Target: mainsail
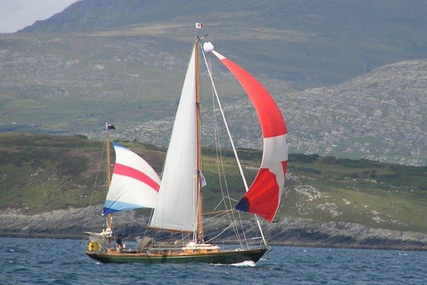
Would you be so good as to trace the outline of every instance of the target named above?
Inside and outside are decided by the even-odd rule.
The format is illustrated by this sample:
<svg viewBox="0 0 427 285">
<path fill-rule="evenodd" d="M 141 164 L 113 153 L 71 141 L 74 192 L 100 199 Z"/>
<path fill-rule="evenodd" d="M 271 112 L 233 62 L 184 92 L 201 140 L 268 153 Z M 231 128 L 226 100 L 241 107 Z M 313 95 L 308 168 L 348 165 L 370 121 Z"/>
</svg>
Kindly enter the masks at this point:
<svg viewBox="0 0 427 285">
<path fill-rule="evenodd" d="M 162 229 L 172 231 L 195 232 L 197 228 L 197 140 L 196 110 L 197 106 L 195 100 L 196 96 L 195 63 L 195 48 L 193 50 L 188 69 L 186 75 L 176 116 L 169 146 L 166 158 L 157 204 L 151 220 L 150 228 Z"/>
<path fill-rule="evenodd" d="M 116 143 L 113 143 L 116 155 L 116 160 L 111 183 L 102 212 L 104 215 L 120 211 L 141 208 L 154 208 L 156 204 L 159 189 L 160 179 L 155 171 L 146 161 L 130 150 Z"/>
<path fill-rule="evenodd" d="M 240 83 L 245 90 L 252 102 L 257 112 L 262 130 L 263 136 L 263 155 L 260 168 L 254 181 L 248 191 L 236 206 L 236 209 L 253 213 L 258 215 L 271 222 L 274 218 L 279 206 L 282 192 L 283 191 L 288 157 L 287 128 L 283 117 L 277 105 L 269 93 L 253 76 L 236 64 L 215 51 L 212 51 L 232 73 Z"/>
</svg>

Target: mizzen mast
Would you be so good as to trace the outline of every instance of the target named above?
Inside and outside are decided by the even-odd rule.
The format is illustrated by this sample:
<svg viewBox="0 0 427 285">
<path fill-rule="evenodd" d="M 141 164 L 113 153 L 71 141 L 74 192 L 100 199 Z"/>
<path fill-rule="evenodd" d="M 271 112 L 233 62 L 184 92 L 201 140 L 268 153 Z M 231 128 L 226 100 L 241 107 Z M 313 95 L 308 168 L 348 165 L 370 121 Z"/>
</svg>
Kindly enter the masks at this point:
<svg viewBox="0 0 427 285">
<path fill-rule="evenodd" d="M 108 124 L 106 126 L 107 135 L 106 133 L 106 157 L 107 165 L 106 169 L 107 189 L 109 189 L 111 185 L 111 166 L 110 147 L 110 136 Z M 112 215 L 111 213 L 107 215 L 107 229 L 110 229 L 112 233 L 113 227 Z M 109 235 L 108 240 L 109 248 L 111 248 L 112 241 L 112 237 L 110 236 Z"/>
</svg>

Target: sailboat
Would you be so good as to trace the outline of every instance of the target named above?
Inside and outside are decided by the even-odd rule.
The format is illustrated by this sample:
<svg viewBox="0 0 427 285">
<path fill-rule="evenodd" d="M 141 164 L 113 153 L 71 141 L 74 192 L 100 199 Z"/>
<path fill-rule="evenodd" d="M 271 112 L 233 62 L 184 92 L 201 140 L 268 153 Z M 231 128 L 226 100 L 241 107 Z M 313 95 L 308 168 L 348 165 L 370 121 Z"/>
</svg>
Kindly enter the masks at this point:
<svg viewBox="0 0 427 285">
<path fill-rule="evenodd" d="M 278 209 L 284 187 L 288 156 L 287 128 L 282 114 L 269 92 L 249 73 L 232 61 L 215 51 L 211 43 L 202 41 L 198 37 L 194 43 L 184 82 L 161 178 L 157 174 L 146 161 L 130 150 L 118 144 L 113 144 L 116 154 L 116 160 L 110 187 L 102 213 L 107 216 L 107 229 L 101 233 L 86 233 L 90 238 L 89 248 L 86 254 L 91 258 L 103 263 L 178 263 L 201 262 L 217 264 L 230 264 L 248 261 L 257 262 L 270 248 L 262 231 L 258 216 L 272 223 Z M 229 136 L 231 136 L 218 95 L 207 56 L 208 52 L 212 54 L 230 70 L 246 92 L 252 102 L 259 117 L 263 139 L 263 153 L 261 165 L 252 185 L 248 188 L 233 140 L 231 143 L 246 190 L 244 196 L 235 206 L 235 210 L 252 213 L 260 230 L 262 241 L 255 247 L 241 245 L 237 248 L 222 248 L 207 240 L 203 230 L 202 191 L 204 180 L 202 172 L 201 145 L 201 116 L 199 72 L 199 59 L 201 54 L 205 63 L 215 96 Z M 137 208 L 153 208 L 149 229 L 157 231 L 176 233 L 187 236 L 187 241 L 158 243 L 150 236 L 138 240 L 138 249 L 114 249 L 111 245 L 112 229 L 111 214 Z M 108 240 L 109 247 L 104 249 L 101 243 Z"/>
</svg>

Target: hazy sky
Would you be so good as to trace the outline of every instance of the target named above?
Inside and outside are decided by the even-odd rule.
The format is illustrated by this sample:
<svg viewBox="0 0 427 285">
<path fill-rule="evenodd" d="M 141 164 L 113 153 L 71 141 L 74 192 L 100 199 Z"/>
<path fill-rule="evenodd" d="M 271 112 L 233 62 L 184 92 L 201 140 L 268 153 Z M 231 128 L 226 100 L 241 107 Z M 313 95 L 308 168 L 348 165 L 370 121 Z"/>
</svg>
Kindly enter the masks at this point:
<svg viewBox="0 0 427 285">
<path fill-rule="evenodd" d="M 48 18 L 55 14 L 60 12 L 73 3 L 80 0 L 0 0 L 0 33 L 12 33 L 32 24 L 38 20 L 43 20 Z"/>
</svg>

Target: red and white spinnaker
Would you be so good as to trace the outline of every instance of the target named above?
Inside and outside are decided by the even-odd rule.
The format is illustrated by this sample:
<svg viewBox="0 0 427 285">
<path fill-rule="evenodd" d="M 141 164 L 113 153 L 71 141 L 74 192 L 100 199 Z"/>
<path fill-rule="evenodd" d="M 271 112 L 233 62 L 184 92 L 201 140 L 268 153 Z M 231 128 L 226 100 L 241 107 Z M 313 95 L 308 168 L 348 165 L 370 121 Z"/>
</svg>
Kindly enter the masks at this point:
<svg viewBox="0 0 427 285">
<path fill-rule="evenodd" d="M 281 112 L 273 98 L 265 88 L 250 74 L 238 65 L 215 51 L 211 51 L 232 73 L 243 87 L 253 104 L 258 114 L 263 136 L 263 155 L 261 165 L 254 181 L 244 196 L 236 206 L 236 209 L 256 214 L 271 222 L 275 216 L 279 206 L 282 192 L 283 192 L 288 156 L 287 129 L 285 121 Z"/>
</svg>

